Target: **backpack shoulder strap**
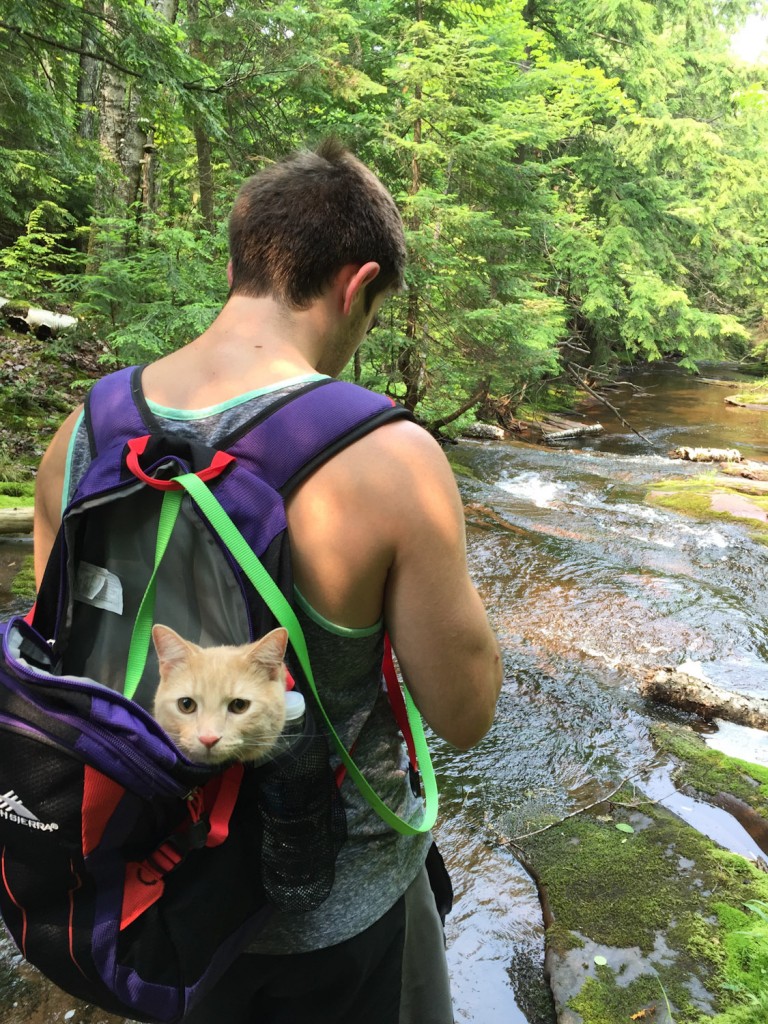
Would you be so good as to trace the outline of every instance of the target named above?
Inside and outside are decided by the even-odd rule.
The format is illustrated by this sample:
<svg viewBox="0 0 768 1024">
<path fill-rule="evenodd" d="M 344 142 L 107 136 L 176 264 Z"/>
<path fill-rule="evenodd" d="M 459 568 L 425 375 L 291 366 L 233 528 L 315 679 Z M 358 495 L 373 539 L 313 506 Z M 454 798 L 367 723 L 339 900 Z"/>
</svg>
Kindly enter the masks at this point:
<svg viewBox="0 0 768 1024">
<path fill-rule="evenodd" d="M 156 429 L 156 425 L 143 397 L 140 386 L 142 366 L 133 366 L 116 371 L 97 381 L 85 399 L 84 408 L 84 417 L 92 458 L 107 450 L 119 441 L 149 433 Z"/>
<path fill-rule="evenodd" d="M 412 414 L 389 398 L 351 383 L 329 379 L 309 385 L 249 424 L 237 439 L 227 446 L 227 450 L 285 497 L 311 472 L 342 449 L 383 424 L 398 419 L 413 419 Z"/>
</svg>

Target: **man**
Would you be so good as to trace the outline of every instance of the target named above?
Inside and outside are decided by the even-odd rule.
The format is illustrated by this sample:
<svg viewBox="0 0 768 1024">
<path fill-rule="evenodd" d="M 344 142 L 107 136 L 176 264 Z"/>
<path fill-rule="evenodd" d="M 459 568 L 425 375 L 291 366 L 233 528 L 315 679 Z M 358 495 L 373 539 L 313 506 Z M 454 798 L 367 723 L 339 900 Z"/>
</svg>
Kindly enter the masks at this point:
<svg viewBox="0 0 768 1024">
<path fill-rule="evenodd" d="M 435 733 L 462 750 L 476 744 L 490 727 L 501 682 L 499 649 L 467 571 L 462 507 L 450 468 L 436 442 L 421 428 L 405 420 L 389 423 L 350 445 L 309 476 L 288 499 L 287 514 L 299 610 L 320 692 L 346 743 L 355 742 L 355 760 L 399 814 L 415 812 L 395 723 L 378 684 L 385 625 L 413 699 Z M 337 376 L 360 344 L 387 296 L 402 286 L 405 246 L 402 223 L 392 198 L 373 174 L 337 143 L 326 142 L 315 152 L 302 152 L 246 181 L 237 198 L 230 221 L 230 297 L 212 326 L 197 339 L 144 369 L 140 386 L 150 409 L 167 429 L 200 437 L 209 444 L 294 388 L 321 375 Z M 450 1024 L 452 1019 L 441 928 L 424 867 L 430 837 L 396 835 L 376 817 L 348 779 L 342 785 L 350 835 L 340 854 L 333 893 L 319 909 L 304 915 L 278 915 L 189 1018 L 192 1024 Z M 66 501 L 90 459 L 80 409 L 58 431 L 39 468 L 35 512 L 35 563 L 39 582 Z"/>
</svg>

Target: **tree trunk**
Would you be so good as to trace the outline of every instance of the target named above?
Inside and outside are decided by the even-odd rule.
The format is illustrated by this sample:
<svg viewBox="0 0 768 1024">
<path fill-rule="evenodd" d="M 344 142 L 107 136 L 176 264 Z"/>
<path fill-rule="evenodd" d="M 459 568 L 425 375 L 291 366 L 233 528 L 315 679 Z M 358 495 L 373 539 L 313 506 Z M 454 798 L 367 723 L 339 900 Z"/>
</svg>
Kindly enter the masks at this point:
<svg viewBox="0 0 768 1024">
<path fill-rule="evenodd" d="M 672 669 L 663 669 L 646 679 L 640 686 L 640 692 L 645 696 L 658 702 L 665 703 L 695 714 L 708 721 L 717 718 L 768 731 L 768 700 L 736 693 L 721 689 L 706 681 Z"/>
<path fill-rule="evenodd" d="M 194 114 L 192 127 L 196 145 L 200 199 L 200 211 L 206 228 L 212 234 L 215 230 L 214 182 L 211 141 L 200 114 Z M 190 52 L 197 60 L 203 60 L 203 55 L 199 31 L 199 0 L 187 0 L 187 14 L 190 30 Z"/>
<path fill-rule="evenodd" d="M 146 133 L 138 123 L 139 94 L 134 82 L 128 84 L 124 75 L 115 68 L 105 66 L 101 75 L 99 140 L 106 157 L 116 165 L 120 173 L 114 188 L 114 197 L 120 206 L 130 208 L 140 198 L 143 176 L 143 162 Z M 98 213 L 106 213 L 109 209 L 111 195 L 103 192 L 98 198 Z"/>
<path fill-rule="evenodd" d="M 426 392 L 426 350 L 419 344 L 418 337 L 420 329 L 419 316 L 419 300 L 416 291 L 411 287 L 408 299 L 406 330 L 407 344 L 398 357 L 398 368 L 406 388 L 404 399 L 404 406 L 412 412 Z M 409 192 L 412 196 L 418 193 L 420 186 L 419 148 L 422 142 L 422 118 L 418 116 L 414 119 L 413 132 L 414 147 L 411 163 L 411 181 Z M 415 87 L 414 96 L 419 103 L 422 98 L 422 88 L 420 84 Z M 412 214 L 408 225 L 412 229 L 418 228 L 418 218 Z M 417 19 L 421 20 L 423 16 L 422 3 L 417 6 Z"/>
<path fill-rule="evenodd" d="M 423 397 L 426 391 L 426 354 L 418 343 L 417 337 L 419 329 L 419 305 L 418 296 L 412 288 L 408 300 L 408 307 L 406 328 L 407 346 L 401 351 L 398 361 L 398 368 L 406 388 L 403 404 L 412 412 Z"/>
<path fill-rule="evenodd" d="M 115 197 L 126 209 L 138 204 L 139 211 L 153 209 L 154 153 L 152 126 L 146 119 L 139 117 L 140 93 L 135 81 L 127 82 L 126 77 L 114 67 L 104 66 L 100 94 L 100 123 L 99 138 L 106 155 L 117 165 L 121 172 L 116 189 Z M 176 19 L 178 0 L 148 0 L 153 10 L 171 23 Z M 119 14 L 108 3 L 105 11 L 117 20 Z M 106 212 L 108 205 L 103 195 L 98 212 Z"/>
<path fill-rule="evenodd" d="M 80 137 L 93 142 L 98 138 L 98 114 L 101 62 L 82 53 L 79 59 L 79 73 L 77 85 L 77 130 Z M 83 27 L 81 37 L 81 48 L 85 51 L 92 51 L 95 47 L 97 19 L 104 13 L 104 0 L 84 0 L 83 9 Z"/>
</svg>

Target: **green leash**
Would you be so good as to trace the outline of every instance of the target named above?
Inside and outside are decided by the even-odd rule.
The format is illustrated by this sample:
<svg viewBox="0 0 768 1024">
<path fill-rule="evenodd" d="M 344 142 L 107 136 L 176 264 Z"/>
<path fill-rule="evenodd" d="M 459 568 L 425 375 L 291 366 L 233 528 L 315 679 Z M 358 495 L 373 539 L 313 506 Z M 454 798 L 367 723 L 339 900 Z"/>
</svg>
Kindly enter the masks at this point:
<svg viewBox="0 0 768 1024">
<path fill-rule="evenodd" d="M 403 835 L 414 835 L 430 831 L 436 821 L 438 798 L 437 785 L 420 715 L 408 691 L 404 688 L 405 705 L 422 779 L 425 806 L 423 819 L 418 825 L 414 825 L 395 814 L 381 799 L 367 781 L 338 736 L 325 710 L 316 686 L 303 631 L 292 607 L 222 506 L 199 477 L 190 473 L 173 478 L 184 490 L 165 492 L 160 514 L 153 572 L 141 603 L 132 635 L 126 671 L 125 696 L 133 698 L 146 662 L 151 636 L 157 573 L 179 513 L 184 492 L 188 493 L 262 598 L 280 625 L 287 629 L 292 647 L 300 664 L 334 746 L 349 775 L 367 802 L 390 827 Z"/>
</svg>

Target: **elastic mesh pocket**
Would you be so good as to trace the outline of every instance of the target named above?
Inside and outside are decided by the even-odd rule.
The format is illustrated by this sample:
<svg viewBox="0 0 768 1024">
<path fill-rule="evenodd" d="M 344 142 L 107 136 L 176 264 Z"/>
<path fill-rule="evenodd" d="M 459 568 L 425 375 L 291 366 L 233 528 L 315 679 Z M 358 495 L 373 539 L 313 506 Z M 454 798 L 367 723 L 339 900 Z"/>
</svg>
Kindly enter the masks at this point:
<svg viewBox="0 0 768 1024">
<path fill-rule="evenodd" d="M 294 912 L 316 909 L 329 895 L 334 879 L 336 857 L 346 837 L 346 817 L 329 763 L 327 743 L 323 737 L 312 730 L 291 751 L 263 769 L 259 790 L 260 814 L 263 828 L 262 847 L 262 880 L 268 899 L 278 910 Z"/>
</svg>

